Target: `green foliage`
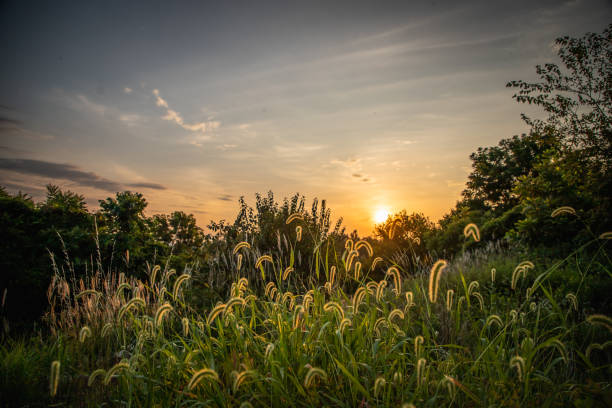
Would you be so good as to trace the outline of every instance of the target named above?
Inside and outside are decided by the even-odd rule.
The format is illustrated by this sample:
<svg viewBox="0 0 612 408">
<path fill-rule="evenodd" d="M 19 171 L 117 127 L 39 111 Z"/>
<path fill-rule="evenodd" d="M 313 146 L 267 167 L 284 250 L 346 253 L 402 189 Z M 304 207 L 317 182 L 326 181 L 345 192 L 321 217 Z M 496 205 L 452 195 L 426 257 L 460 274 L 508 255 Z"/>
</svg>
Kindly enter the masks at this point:
<svg viewBox="0 0 612 408">
<path fill-rule="evenodd" d="M 465 203 L 471 207 L 477 209 L 494 210 L 497 215 L 519 204 L 519 198 L 514 190 L 517 182 L 520 178 L 528 175 L 533 171 L 535 164 L 539 162 L 543 153 L 553 147 L 556 142 L 553 135 L 538 134 L 532 133 L 501 140 L 498 146 L 484 148 L 480 147 L 476 152 L 470 155 L 473 170 L 468 177 L 466 188 L 462 193 Z"/>
<path fill-rule="evenodd" d="M 536 65 L 536 72 L 540 78 L 540 82 L 510 81 L 506 86 L 520 89 L 513 97 L 519 102 L 541 106 L 548 115 L 547 119 L 531 119 L 523 114 L 523 119 L 536 131 L 553 130 L 568 149 L 580 151 L 581 155 L 598 162 L 609 170 L 612 163 L 612 77 L 610 73 L 612 66 L 612 24 L 601 33 L 588 33 L 581 38 L 561 37 L 555 41 L 559 58 L 563 64 L 562 68 L 555 64 Z"/>
<path fill-rule="evenodd" d="M 563 67 L 551 63 L 535 67 L 541 82 L 510 81 L 507 86 L 519 89 L 514 96 L 517 102 L 539 105 L 548 116 L 544 119 L 523 118 L 532 128 L 529 134 L 502 140 L 497 147 L 480 148 L 471 155 L 473 171 L 469 176 L 463 200 L 448 217 L 450 226 L 461 221 L 462 207 L 475 211 L 485 211 L 482 225 L 484 234 L 493 233 L 498 237 L 505 236 L 522 242 L 530 247 L 545 246 L 557 248 L 553 255 L 558 255 L 577 245 L 581 245 L 593 237 L 612 228 L 612 177 L 610 173 L 612 166 L 612 116 L 612 78 L 609 74 L 612 70 L 612 25 L 601 34 L 590 33 L 581 38 L 562 37 L 556 40 L 557 51 Z M 578 211 L 578 220 L 567 217 L 551 218 L 550 214 L 560 206 L 569 206 Z M 445 248 L 453 248 L 445 238 Z M 441 241 L 437 235 L 435 241 Z"/>
<path fill-rule="evenodd" d="M 507 254 L 500 249 L 467 251 L 443 271 L 437 303 L 429 301 L 426 276 L 374 281 L 364 279 L 355 287 L 349 277 L 330 278 L 324 286 L 305 284 L 291 292 L 284 277 L 273 278 L 273 290 L 260 291 L 259 277 L 237 280 L 221 304 L 203 309 L 194 308 L 189 295 L 173 289 L 179 279 L 167 268 L 153 268 L 145 281 L 100 273 L 72 284 L 59 276 L 48 290 L 55 313 L 47 316 L 53 334 L 48 342 L 12 343 L 0 350 L 2 358 L 0 391 L 13 406 L 29 402 L 24 395 L 11 393 L 11 374 L 18 380 L 29 372 L 29 382 L 17 386 L 45 404 L 84 405 L 181 406 L 185 405 L 238 406 L 247 402 L 253 406 L 400 406 L 408 402 L 420 406 L 460 405 L 543 406 L 571 405 L 606 406 L 610 403 L 610 369 L 612 362 L 610 319 L 589 304 L 588 277 L 611 280 L 612 266 L 604 248 L 610 240 L 594 239 L 588 244 L 597 248 L 591 262 L 570 263 L 574 258 L 584 259 L 580 248 L 565 259 L 547 266 L 538 263 L 511 286 L 520 254 Z M 56 360 L 62 362 L 57 396 L 47 396 L 49 371 L 42 366 Z M 259 249 L 243 247 L 239 252 L 250 259 Z M 361 262 L 377 255 L 365 252 L 357 256 Z M 324 267 L 343 269 L 342 259 Z M 278 269 L 283 259 L 273 258 L 271 264 Z M 567 280 L 562 288 L 555 288 L 559 279 Z M 493 279 L 490 267 L 498 267 Z"/>
<path fill-rule="evenodd" d="M 375 234 L 380 240 L 371 242 L 378 254 L 384 258 L 393 258 L 394 263 L 403 268 L 404 271 L 415 271 L 422 265 L 431 262 L 428 249 L 425 244 L 426 237 L 434 231 L 435 227 L 434 223 L 421 213 L 415 213 L 409 214 L 404 210 L 390 216 L 382 223 L 375 226 Z"/>
</svg>

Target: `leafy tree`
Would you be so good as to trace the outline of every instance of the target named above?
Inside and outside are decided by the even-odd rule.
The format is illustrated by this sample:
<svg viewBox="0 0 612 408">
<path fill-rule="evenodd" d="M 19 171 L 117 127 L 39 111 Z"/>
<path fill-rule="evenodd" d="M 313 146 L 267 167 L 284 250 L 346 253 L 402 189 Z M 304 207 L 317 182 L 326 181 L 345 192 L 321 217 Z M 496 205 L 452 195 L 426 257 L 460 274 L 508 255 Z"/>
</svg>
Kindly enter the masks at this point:
<svg viewBox="0 0 612 408">
<path fill-rule="evenodd" d="M 553 64 L 537 65 L 536 71 L 540 77 L 540 82 L 510 81 L 508 86 L 520 89 L 514 97 L 518 102 L 539 105 L 549 115 L 544 119 L 532 119 L 523 114 L 523 119 L 532 126 L 533 132 L 546 132 L 555 136 L 557 143 L 542 153 L 528 172 L 518 178 L 514 191 L 519 199 L 525 217 L 516 224 L 516 236 L 524 239 L 532 245 L 538 243 L 557 242 L 559 236 L 565 236 L 568 243 L 579 243 L 592 234 L 582 226 L 593 227 L 598 233 L 607 230 L 612 224 L 612 178 L 610 173 L 612 160 L 612 24 L 602 34 L 590 33 L 581 38 L 562 37 L 556 40 L 557 51 L 564 67 Z M 555 208 L 566 205 L 576 208 L 580 221 L 564 217 L 552 220 L 550 214 Z M 559 234 L 564 228 L 565 234 Z"/>
<path fill-rule="evenodd" d="M 421 213 L 416 213 L 408 214 L 405 209 L 389 217 L 382 223 L 375 226 L 375 232 L 377 236 L 384 240 L 392 240 L 399 243 L 412 242 L 420 246 L 425 234 L 434 228 L 434 224 L 425 216 Z"/>
<path fill-rule="evenodd" d="M 187 214 L 181 211 L 175 211 L 168 215 L 155 215 L 149 219 L 149 223 L 152 235 L 158 246 L 157 248 L 161 256 L 160 260 L 164 261 L 170 257 L 170 265 L 177 270 L 182 270 L 187 264 L 195 262 L 203 255 L 204 234 L 201 228 L 197 226 L 195 217 L 191 214 Z"/>
<path fill-rule="evenodd" d="M 159 246 L 150 235 L 147 220 L 144 213 L 147 204 L 146 200 L 141 193 L 133 193 L 129 191 L 117 192 L 115 198 L 109 198 L 99 201 L 100 209 L 98 214 L 100 223 L 100 242 L 106 255 L 105 263 L 109 268 L 113 268 L 113 262 L 119 258 L 123 260 L 123 267 L 127 269 L 127 273 L 143 273 L 145 262 L 158 262 L 156 257 Z"/>
<path fill-rule="evenodd" d="M 612 24 L 602 33 L 587 33 L 583 38 L 572 38 L 567 36 L 556 39 L 555 43 L 558 55 L 565 67 L 550 63 L 536 66 L 536 71 L 540 78 L 540 82 L 510 81 L 506 86 L 520 89 L 513 97 L 517 102 L 532 104 L 542 107 L 549 116 L 545 119 L 531 119 L 523 113 L 522 117 L 536 132 L 545 133 L 552 129 L 569 150 L 580 150 L 582 155 L 598 162 L 609 170 L 612 158 Z"/>
<path fill-rule="evenodd" d="M 497 146 L 480 148 L 469 156 L 472 161 L 472 171 L 468 177 L 466 188 L 462 193 L 465 203 L 471 208 L 485 210 L 494 210 L 495 214 L 500 214 L 510 209 L 519 203 L 519 198 L 514 189 L 520 177 L 525 176 L 531 173 L 544 152 L 554 147 L 557 142 L 553 134 L 539 134 L 533 132 L 501 140 Z"/>
<path fill-rule="evenodd" d="M 425 236 L 433 231 L 435 227 L 434 223 L 421 213 L 416 213 L 408 214 L 406 210 L 401 211 L 389 217 L 382 223 L 375 225 L 375 235 L 381 239 L 377 242 L 373 242 L 376 254 L 390 260 L 404 269 L 405 273 L 411 271 L 422 262 L 426 262 L 429 258 L 425 242 Z"/>
<path fill-rule="evenodd" d="M 101 213 L 109 223 L 107 224 L 112 227 L 113 231 L 122 233 L 128 235 L 131 233 L 141 231 L 145 228 L 145 221 L 144 210 L 148 204 L 141 193 L 133 193 L 130 191 L 118 192 L 115 199 L 109 197 L 105 200 L 100 200 Z"/>
<path fill-rule="evenodd" d="M 483 237 L 500 237 L 507 234 L 530 245 L 555 245 L 560 253 L 585 239 L 588 229 L 584 229 L 585 224 L 599 230 L 607 230 L 611 224 L 612 179 L 610 172 L 612 161 L 611 139 L 612 79 L 612 24 L 601 34 L 588 33 L 582 38 L 563 37 L 556 40 L 557 53 L 562 63 L 562 67 L 551 63 L 535 66 L 540 80 L 536 82 L 512 81 L 506 85 L 519 90 L 513 97 L 517 102 L 539 105 L 547 115 L 542 119 L 521 116 L 531 127 L 529 134 L 502 140 L 498 146 L 481 148 L 470 156 L 473 168 L 457 212 L 445 221 L 447 227 L 459 221 L 463 211 L 480 211 Z M 578 210 L 580 221 L 566 217 L 551 219 L 550 214 L 556 207 L 570 205 Z M 454 246 L 447 240 L 443 240 L 446 248 Z M 564 237 L 565 244 L 559 245 L 560 237 Z M 437 235 L 436 241 L 441 239 L 442 235 Z"/>
</svg>

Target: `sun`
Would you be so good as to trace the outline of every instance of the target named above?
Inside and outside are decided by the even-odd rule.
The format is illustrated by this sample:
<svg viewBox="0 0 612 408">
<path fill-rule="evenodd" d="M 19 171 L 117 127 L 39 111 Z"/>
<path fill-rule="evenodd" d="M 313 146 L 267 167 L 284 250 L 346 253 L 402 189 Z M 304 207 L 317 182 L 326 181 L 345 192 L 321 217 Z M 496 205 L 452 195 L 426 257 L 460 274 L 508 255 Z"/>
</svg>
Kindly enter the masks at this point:
<svg viewBox="0 0 612 408">
<path fill-rule="evenodd" d="M 378 224 L 382 223 L 386 221 L 390 214 L 389 210 L 386 208 L 378 208 L 375 212 L 373 216 L 374 221 Z"/>
</svg>

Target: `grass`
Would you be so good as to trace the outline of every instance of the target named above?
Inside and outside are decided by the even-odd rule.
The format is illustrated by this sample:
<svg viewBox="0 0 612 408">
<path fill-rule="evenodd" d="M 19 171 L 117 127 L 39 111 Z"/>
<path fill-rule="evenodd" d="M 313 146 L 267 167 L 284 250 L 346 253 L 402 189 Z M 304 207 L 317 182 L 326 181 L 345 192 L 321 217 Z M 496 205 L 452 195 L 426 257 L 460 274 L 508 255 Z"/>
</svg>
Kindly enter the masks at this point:
<svg viewBox="0 0 612 408">
<path fill-rule="evenodd" d="M 198 277 L 158 267 L 151 268 L 145 282 L 119 274 L 95 274 L 84 281 L 70 282 L 57 274 L 49 290 L 49 335 L 8 342 L 0 349 L 0 399 L 10 406 L 32 405 L 127 406 L 348 406 L 612 406 L 612 321 L 604 315 L 592 313 L 586 295 L 594 275 L 609 283 L 611 267 L 602 238 L 590 242 L 597 250 L 590 263 L 577 263 L 574 254 L 552 265 L 531 264 L 502 252 L 468 253 L 445 266 L 440 263 L 410 277 L 400 266 L 384 260 L 371 267 L 376 255 L 362 242 L 346 242 L 344 254 L 330 255 L 321 242 L 314 252 L 316 271 L 302 271 L 295 253 L 301 244 L 301 230 L 283 253 L 258 254 L 245 243 L 224 255 L 235 279 L 223 301 L 204 309 L 190 302 L 198 292 Z M 573 275 L 571 282 L 560 287 L 557 283 L 561 272 Z M 479 236 L 477 228 L 465 232 L 472 239 Z"/>
</svg>

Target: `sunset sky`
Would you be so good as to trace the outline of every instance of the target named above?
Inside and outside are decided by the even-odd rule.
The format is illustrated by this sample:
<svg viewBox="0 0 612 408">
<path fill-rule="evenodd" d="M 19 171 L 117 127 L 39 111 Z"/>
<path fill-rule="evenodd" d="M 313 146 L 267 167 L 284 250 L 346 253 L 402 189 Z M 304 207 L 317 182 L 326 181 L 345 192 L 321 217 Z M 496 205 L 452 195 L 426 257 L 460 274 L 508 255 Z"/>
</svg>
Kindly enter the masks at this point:
<svg viewBox="0 0 612 408">
<path fill-rule="evenodd" d="M 101 2 L 77 1 L 5 1 L 0 4 L 0 32 L 3 60 L 0 66 L 0 184 L 12 193 L 22 190 L 40 201 L 49 182 L 87 196 L 89 209 L 97 209 L 97 201 L 125 189 L 143 193 L 149 202 L 147 214 L 180 210 L 194 214 L 203 228 L 210 220 L 234 219 L 241 194 L 252 204 L 255 192 L 273 191 L 279 200 L 296 192 L 328 201 L 333 217 L 343 216 L 347 227 L 369 235 L 377 211 L 419 211 L 436 220 L 456 203 L 470 170 L 470 152 L 527 130 L 519 115 L 528 108 L 513 101 L 505 82 L 516 79 L 535 80 L 535 64 L 557 61 L 552 45 L 557 36 L 601 32 L 612 20 L 612 2 L 591 0 L 535 2 L 508 1 L 352 2 L 191 1 Z"/>
</svg>

